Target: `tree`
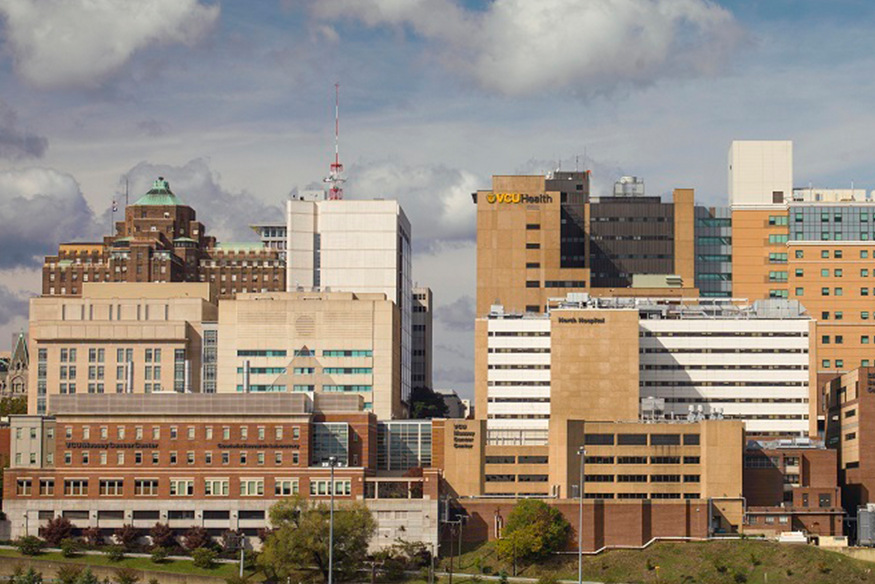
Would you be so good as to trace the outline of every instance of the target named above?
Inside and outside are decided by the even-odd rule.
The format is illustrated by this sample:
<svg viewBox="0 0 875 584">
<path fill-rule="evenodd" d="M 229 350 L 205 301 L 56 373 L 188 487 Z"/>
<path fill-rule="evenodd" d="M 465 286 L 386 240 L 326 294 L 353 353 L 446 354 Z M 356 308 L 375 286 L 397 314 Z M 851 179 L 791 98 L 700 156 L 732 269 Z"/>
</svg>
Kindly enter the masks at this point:
<svg viewBox="0 0 875 584">
<path fill-rule="evenodd" d="M 103 544 L 104 539 L 102 533 L 98 527 L 89 527 L 82 530 L 82 535 L 87 545 L 97 547 Z"/>
<path fill-rule="evenodd" d="M 209 534 L 205 528 L 198 526 L 193 526 L 187 530 L 183 537 L 183 546 L 187 551 L 191 552 L 199 548 L 209 546 L 212 540 Z"/>
<path fill-rule="evenodd" d="M 26 397 L 6 397 L 4 398 L 0 398 L 0 417 L 5 417 L 10 415 L 25 414 L 27 413 L 27 401 Z"/>
<path fill-rule="evenodd" d="M 115 582 L 118 584 L 136 584 L 139 580 L 139 574 L 137 570 L 127 567 L 121 567 L 116 569 L 115 578 Z"/>
<path fill-rule="evenodd" d="M 497 546 L 499 554 L 505 558 L 515 557 L 522 560 L 533 560 L 545 557 L 566 546 L 570 531 L 570 524 L 556 508 L 536 499 L 525 499 L 516 504 L 510 513 Z"/>
<path fill-rule="evenodd" d="M 72 538 L 74 528 L 71 522 L 66 517 L 60 516 L 52 519 L 42 528 L 41 533 L 46 542 L 55 547 L 60 546 L 62 540 Z"/>
<path fill-rule="evenodd" d="M 86 568 L 81 571 L 77 579 L 76 584 L 99 584 L 99 580 L 93 573 L 90 568 Z"/>
<path fill-rule="evenodd" d="M 13 579 L 13 584 L 41 584 L 43 579 L 41 573 L 35 571 L 34 567 L 29 567 L 26 572 L 16 574 Z"/>
<path fill-rule="evenodd" d="M 56 574 L 56 578 L 59 584 L 76 584 L 82 571 L 82 567 L 71 563 L 64 564 L 59 567 Z"/>
<path fill-rule="evenodd" d="M 177 546 L 176 536 L 168 524 L 158 522 L 150 530 L 149 534 L 151 539 L 152 546 L 169 549 Z"/>
<path fill-rule="evenodd" d="M 231 530 L 225 530 L 222 534 L 219 540 L 219 544 L 224 551 L 231 551 L 239 549 L 238 546 L 240 542 L 240 535 L 237 531 Z"/>
<path fill-rule="evenodd" d="M 439 394 L 427 387 L 415 387 L 411 390 L 410 397 L 410 404 L 411 418 L 418 419 L 425 419 L 446 417 L 448 413 L 448 408 L 443 399 Z"/>
<path fill-rule="evenodd" d="M 63 557 L 68 558 L 72 558 L 76 556 L 80 548 L 80 544 L 78 540 L 71 538 L 66 538 L 61 541 L 60 546 L 61 552 Z"/>
<path fill-rule="evenodd" d="M 129 524 L 126 524 L 115 530 L 113 535 L 116 542 L 120 545 L 127 551 L 132 551 L 136 545 L 141 535 L 140 530 Z"/>
<path fill-rule="evenodd" d="M 329 523 L 329 508 L 324 502 L 314 503 L 296 497 L 278 502 L 270 510 L 270 520 L 275 529 L 267 538 L 258 559 L 258 565 L 272 581 L 285 581 L 293 576 L 297 581 L 300 573 L 312 572 L 313 568 L 327 580 L 328 573 Z M 345 504 L 334 512 L 334 570 L 339 579 L 354 575 L 366 558 L 368 545 L 376 530 L 375 522 L 368 508 L 361 503 Z"/>
</svg>

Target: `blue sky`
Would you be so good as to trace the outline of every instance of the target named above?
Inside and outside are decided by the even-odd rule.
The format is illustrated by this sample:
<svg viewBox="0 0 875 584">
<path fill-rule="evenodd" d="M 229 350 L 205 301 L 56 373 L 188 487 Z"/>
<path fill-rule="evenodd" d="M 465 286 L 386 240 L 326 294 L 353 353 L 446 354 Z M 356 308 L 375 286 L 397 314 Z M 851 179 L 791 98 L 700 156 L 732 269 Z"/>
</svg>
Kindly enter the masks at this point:
<svg viewBox="0 0 875 584">
<path fill-rule="evenodd" d="M 290 191 L 322 180 L 332 157 L 333 83 L 341 82 L 341 156 L 348 170 L 347 198 L 397 197 L 412 220 L 416 244 L 415 279 L 436 290 L 436 385 L 470 391 L 473 383 L 474 211 L 468 193 L 489 184 L 491 174 L 547 171 L 558 163 L 570 168 L 578 156 L 594 172 L 596 190 L 606 189 L 621 174 L 644 176 L 649 193 L 666 193 L 676 187 L 695 187 L 698 202 L 714 205 L 725 203 L 726 153 L 731 139 L 794 139 L 796 180 L 799 185 L 875 187 L 872 145 L 875 126 L 875 59 L 872 44 L 875 3 L 852 0 L 542 0 L 538 1 L 382 0 L 141 0 L 134 2 L 67 0 L 0 0 L 0 349 L 26 321 L 26 298 L 38 291 L 40 257 L 67 239 L 100 237 L 109 227 L 108 207 L 127 178 L 137 194 L 160 172 L 221 239 L 249 238 L 248 221 L 280 219 L 279 208 Z"/>
</svg>

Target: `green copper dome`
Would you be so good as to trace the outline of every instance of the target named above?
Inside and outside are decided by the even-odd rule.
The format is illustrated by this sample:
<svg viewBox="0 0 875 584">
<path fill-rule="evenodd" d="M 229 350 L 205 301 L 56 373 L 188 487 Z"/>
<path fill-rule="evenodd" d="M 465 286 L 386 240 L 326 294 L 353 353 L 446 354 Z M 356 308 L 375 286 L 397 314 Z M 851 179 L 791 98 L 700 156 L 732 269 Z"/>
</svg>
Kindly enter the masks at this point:
<svg viewBox="0 0 875 584">
<path fill-rule="evenodd" d="M 181 206 L 185 204 L 170 190 L 169 182 L 163 179 L 165 177 L 159 177 L 158 180 L 154 181 L 152 189 L 132 204 L 135 206 Z"/>
</svg>

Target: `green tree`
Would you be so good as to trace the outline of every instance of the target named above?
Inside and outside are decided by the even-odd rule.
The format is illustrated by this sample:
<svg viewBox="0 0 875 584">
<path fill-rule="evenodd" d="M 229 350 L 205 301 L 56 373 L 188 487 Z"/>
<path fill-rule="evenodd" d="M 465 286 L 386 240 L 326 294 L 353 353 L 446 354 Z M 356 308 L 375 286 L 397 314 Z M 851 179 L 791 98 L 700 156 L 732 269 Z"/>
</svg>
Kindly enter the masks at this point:
<svg viewBox="0 0 875 584">
<path fill-rule="evenodd" d="M 115 579 L 116 584 L 136 584 L 139 580 L 139 573 L 137 570 L 127 567 L 116 568 Z"/>
<path fill-rule="evenodd" d="M 545 557 L 563 548 L 567 542 L 570 531 L 570 524 L 557 509 L 537 499 L 526 499 L 519 502 L 510 513 L 497 546 L 499 554 L 505 558 L 515 557 L 521 560 L 533 560 Z"/>
<path fill-rule="evenodd" d="M 77 584 L 79 578 L 82 571 L 82 567 L 71 563 L 69 564 L 65 564 L 59 567 L 56 574 L 56 578 L 59 584 Z"/>
<path fill-rule="evenodd" d="M 27 401 L 25 397 L 6 397 L 4 398 L 0 398 L 0 417 L 4 417 L 10 415 L 22 415 L 27 413 Z"/>
<path fill-rule="evenodd" d="M 199 547 L 201 548 L 194 549 L 191 554 L 193 559 L 194 566 L 203 569 L 212 569 L 215 565 L 215 561 L 218 555 L 215 550 L 205 547 Z"/>
<path fill-rule="evenodd" d="M 316 572 L 326 579 L 328 574 L 329 524 L 329 508 L 324 502 L 314 503 L 297 498 L 281 500 L 270 509 L 270 520 L 276 529 L 268 536 L 258 559 L 258 565 L 272 581 L 284 581 L 292 576 L 297 581 L 300 573 L 311 573 L 315 567 Z M 356 503 L 344 505 L 335 509 L 334 522 L 334 565 L 335 575 L 339 580 L 353 576 L 366 559 L 368 544 L 376 529 L 372 515 L 365 505 Z"/>
<path fill-rule="evenodd" d="M 410 404 L 411 418 L 418 419 L 425 419 L 446 417 L 448 413 L 448 408 L 443 399 L 439 394 L 427 387 L 415 387 L 411 390 L 410 397 Z"/>
<path fill-rule="evenodd" d="M 78 577 L 75 584 L 99 584 L 99 580 L 93 573 L 90 568 L 86 568 L 80 572 Z"/>
<path fill-rule="evenodd" d="M 35 571 L 34 567 L 29 567 L 27 571 L 19 574 L 14 577 L 14 584 L 42 584 L 42 574 Z"/>
</svg>

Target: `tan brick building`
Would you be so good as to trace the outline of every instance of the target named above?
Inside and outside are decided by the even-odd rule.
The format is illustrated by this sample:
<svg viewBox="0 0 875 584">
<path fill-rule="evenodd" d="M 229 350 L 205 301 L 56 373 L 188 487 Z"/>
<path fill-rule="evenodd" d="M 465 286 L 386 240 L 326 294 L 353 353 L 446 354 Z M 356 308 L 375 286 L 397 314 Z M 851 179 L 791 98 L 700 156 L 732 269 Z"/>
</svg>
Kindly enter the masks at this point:
<svg viewBox="0 0 875 584">
<path fill-rule="evenodd" d="M 211 286 L 206 283 L 144 283 L 140 285 L 86 282 L 79 297 L 61 297 L 45 296 L 31 299 L 30 318 L 30 351 L 36 360 L 29 370 L 29 383 L 35 390 L 28 393 L 28 411 L 33 414 L 51 413 L 47 408 L 47 396 L 69 394 L 188 392 L 198 392 L 202 388 L 204 340 L 204 323 L 217 321 L 218 310 Z"/>
<path fill-rule="evenodd" d="M 220 297 L 231 297 L 238 292 L 285 290 L 285 263 L 278 250 L 265 248 L 262 244 L 218 244 L 214 237 L 206 235 L 206 227 L 197 220 L 195 211 L 170 190 L 169 182 L 159 177 L 151 190 L 126 207 L 124 220 L 115 224 L 116 233 L 105 237 L 102 242 L 61 244 L 57 255 L 46 256 L 43 267 L 42 292 L 44 296 L 81 296 L 84 283 L 91 282 L 213 282 Z"/>
<path fill-rule="evenodd" d="M 257 392 L 285 392 L 352 393 L 363 397 L 365 410 L 373 411 L 381 420 L 407 417 L 401 395 L 401 323 L 400 308 L 382 293 L 354 294 L 350 292 L 275 292 L 254 294 L 240 294 L 233 300 L 223 300 L 219 303 L 217 389 L 218 393 Z"/>
<path fill-rule="evenodd" d="M 494 176 L 491 190 L 479 191 L 473 195 L 477 206 L 477 316 L 485 316 L 492 304 L 503 304 L 508 311 L 543 313 L 549 298 L 599 288 L 613 291 L 631 288 L 633 276 L 642 274 L 678 276 L 676 287 L 694 292 L 694 223 L 693 190 L 675 189 L 672 203 L 662 203 L 658 197 L 602 197 L 597 200 L 590 198 L 589 172 L 557 172 L 545 176 Z"/>
</svg>

